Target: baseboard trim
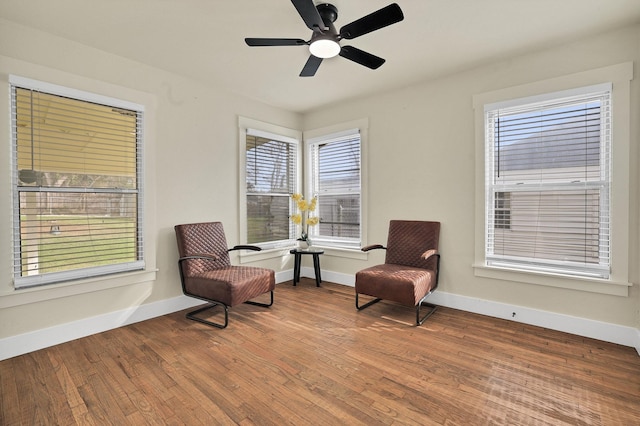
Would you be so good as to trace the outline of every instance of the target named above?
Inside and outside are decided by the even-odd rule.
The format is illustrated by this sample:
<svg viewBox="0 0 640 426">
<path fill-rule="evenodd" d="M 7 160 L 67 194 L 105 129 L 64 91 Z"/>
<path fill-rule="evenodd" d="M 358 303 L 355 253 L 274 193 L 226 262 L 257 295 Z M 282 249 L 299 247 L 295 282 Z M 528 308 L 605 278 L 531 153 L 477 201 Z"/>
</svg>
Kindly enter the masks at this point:
<svg viewBox="0 0 640 426">
<path fill-rule="evenodd" d="M 437 291 L 428 299 L 431 303 L 480 314 L 536 326 L 618 344 L 635 348 L 640 356 L 640 331 L 634 328 L 620 325 L 545 311 L 480 299 L 473 298 Z"/>
<path fill-rule="evenodd" d="M 546 328 L 635 348 L 640 356 L 640 330 L 635 328 L 540 310 L 452 294 L 437 290 L 427 299 L 430 303 L 479 314 Z M 355 287 L 355 275 L 336 273 L 322 271 L 323 279 L 339 284 Z M 313 274 L 313 269 L 309 268 L 310 273 Z"/>
<path fill-rule="evenodd" d="M 341 273 L 331 271 L 321 270 L 322 280 L 325 281 L 349 286 L 353 287 L 355 284 L 355 275 L 352 275 Z M 301 267 L 301 276 L 315 279 L 315 273 L 313 267 Z M 292 279 L 292 273 L 290 279 Z"/>
<path fill-rule="evenodd" d="M 6 338 L 0 340 L 0 361 L 34 351 L 113 329 L 196 306 L 204 303 L 203 301 L 182 295 L 177 297 L 156 302 L 141 305 L 101 315 L 30 332 Z M 279 283 L 292 280 L 293 276 L 293 270 L 276 273 L 276 282 Z"/>
<path fill-rule="evenodd" d="M 141 305 L 84 319 L 42 329 L 6 338 L 0 340 L 0 360 L 6 359 L 77 339 L 167 314 L 192 307 L 204 302 L 185 296 L 180 296 L 173 298 Z"/>
<path fill-rule="evenodd" d="M 542 327 L 632 347 L 640 354 L 640 330 L 634 328 L 511 305 L 437 291 L 429 297 L 429 302 L 447 307 Z M 204 302 L 185 296 L 180 296 L 134 307 L 6 338 L 0 340 L 0 361 L 6 359 L 116 328 L 197 306 Z M 355 276 L 331 271 L 322 271 L 323 280 L 352 287 L 355 285 Z M 275 282 L 279 283 L 292 280 L 294 272 L 290 270 L 277 273 Z M 301 276 L 314 278 L 313 268 L 302 267 Z"/>
</svg>

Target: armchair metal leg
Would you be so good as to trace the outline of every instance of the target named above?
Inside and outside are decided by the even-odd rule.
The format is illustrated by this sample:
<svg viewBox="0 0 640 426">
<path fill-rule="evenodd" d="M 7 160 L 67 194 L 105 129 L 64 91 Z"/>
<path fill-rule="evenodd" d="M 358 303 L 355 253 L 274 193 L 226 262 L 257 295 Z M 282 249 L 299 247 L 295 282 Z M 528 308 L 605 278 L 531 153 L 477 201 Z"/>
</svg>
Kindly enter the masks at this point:
<svg viewBox="0 0 640 426">
<path fill-rule="evenodd" d="M 186 314 L 186 318 L 195 321 L 202 323 L 222 329 L 226 328 L 228 324 L 228 306 L 224 304 L 220 303 L 210 303 L 205 306 L 197 309 Z M 224 324 L 217 323 L 200 318 L 195 316 L 197 314 L 215 307 L 219 305 L 224 307 Z"/>
<path fill-rule="evenodd" d="M 425 302 L 425 299 L 432 293 L 430 292 L 424 296 L 416 306 L 416 326 L 422 325 L 426 320 L 428 318 L 435 312 L 438 306 Z M 425 306 L 430 308 L 429 312 L 421 318 L 420 316 L 420 310 L 421 306 Z"/>
<path fill-rule="evenodd" d="M 377 298 L 376 298 L 368 302 L 361 306 L 359 306 L 359 296 L 357 292 L 355 295 L 355 304 L 358 311 L 362 310 L 376 303 L 381 301 L 383 299 Z"/>
<path fill-rule="evenodd" d="M 270 291 L 270 303 L 265 303 L 253 301 L 247 301 L 243 303 L 248 304 L 263 307 L 269 307 L 273 305 L 274 301 L 274 292 L 272 291 Z"/>
<path fill-rule="evenodd" d="M 424 301 L 431 293 L 426 294 L 416 306 L 416 326 L 422 325 L 436 310 L 439 306 L 428 303 Z M 359 303 L 359 296 L 357 292 L 355 295 L 355 304 L 358 311 L 362 310 L 372 305 L 381 301 L 383 299 L 376 298 L 360 306 Z M 421 318 L 420 310 L 421 306 L 425 306 L 430 308 L 428 312 Z"/>
<path fill-rule="evenodd" d="M 226 304 L 219 302 L 212 302 L 202 307 L 197 309 L 186 314 L 186 318 L 195 321 L 222 329 L 226 328 L 228 325 L 228 307 Z M 195 315 L 213 308 L 220 305 L 224 308 L 224 323 L 218 323 L 206 320 Z M 264 307 L 269 307 L 273 305 L 274 301 L 274 292 L 270 291 L 270 303 L 265 303 L 253 301 L 247 301 L 243 303 Z"/>
</svg>

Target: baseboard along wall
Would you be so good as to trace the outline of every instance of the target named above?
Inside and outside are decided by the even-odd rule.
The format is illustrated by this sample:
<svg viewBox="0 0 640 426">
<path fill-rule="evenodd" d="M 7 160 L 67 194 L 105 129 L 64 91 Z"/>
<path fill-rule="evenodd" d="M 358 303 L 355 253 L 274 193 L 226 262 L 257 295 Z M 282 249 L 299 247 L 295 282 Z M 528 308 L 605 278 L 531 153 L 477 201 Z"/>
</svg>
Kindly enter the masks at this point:
<svg viewBox="0 0 640 426">
<path fill-rule="evenodd" d="M 437 305 L 479 314 L 546 328 L 635 348 L 640 356 L 640 330 L 630 327 L 534 309 L 495 302 L 487 300 L 467 297 L 437 290 L 428 298 L 429 302 Z M 328 281 L 349 286 L 355 286 L 355 276 L 328 271 L 322 271 L 322 278 Z M 313 278 L 314 272 L 312 268 L 302 268 L 301 275 Z"/>
</svg>

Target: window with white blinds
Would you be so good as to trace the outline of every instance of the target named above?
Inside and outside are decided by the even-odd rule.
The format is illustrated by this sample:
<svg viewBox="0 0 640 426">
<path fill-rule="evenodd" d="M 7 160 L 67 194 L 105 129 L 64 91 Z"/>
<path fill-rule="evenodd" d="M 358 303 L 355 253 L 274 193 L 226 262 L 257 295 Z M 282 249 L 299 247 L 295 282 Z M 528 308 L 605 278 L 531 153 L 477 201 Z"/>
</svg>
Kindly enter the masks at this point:
<svg viewBox="0 0 640 426">
<path fill-rule="evenodd" d="M 308 145 L 310 159 L 309 176 L 312 196 L 317 196 L 317 209 L 320 220 L 319 225 L 311 228 L 310 232 L 312 240 L 316 243 L 328 246 L 350 248 L 359 248 L 361 244 L 361 139 L 359 131 L 357 129 L 337 134 L 315 138 L 309 141 Z"/>
<path fill-rule="evenodd" d="M 611 104 L 611 84 L 584 88 L 567 96 L 549 95 L 540 100 L 527 99 L 485 106 L 486 224 L 486 265 L 517 269 L 587 277 L 608 278 L 610 270 Z"/>
<path fill-rule="evenodd" d="M 292 206 L 290 195 L 297 192 L 297 159 L 298 141 L 288 137 L 270 134 L 259 130 L 247 129 L 246 134 L 245 156 L 246 210 L 246 238 L 248 244 L 255 244 L 268 247 L 287 243 L 294 238 L 294 224 L 289 220 Z"/>
<path fill-rule="evenodd" d="M 12 128 L 14 241 L 13 246 L 14 283 L 16 288 L 27 287 L 144 268 L 142 229 L 142 133 L 143 107 L 127 102 L 11 76 L 11 124 Z"/>
</svg>

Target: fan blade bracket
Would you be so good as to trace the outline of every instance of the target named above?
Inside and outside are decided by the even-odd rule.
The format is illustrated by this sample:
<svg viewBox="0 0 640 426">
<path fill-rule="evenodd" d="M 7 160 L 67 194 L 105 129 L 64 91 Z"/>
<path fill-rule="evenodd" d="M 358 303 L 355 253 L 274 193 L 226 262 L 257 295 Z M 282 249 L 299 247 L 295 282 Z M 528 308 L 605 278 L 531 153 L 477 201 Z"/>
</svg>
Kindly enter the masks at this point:
<svg viewBox="0 0 640 426">
<path fill-rule="evenodd" d="M 327 30 L 324 22 L 312 0 L 291 0 L 294 6 L 309 29 L 313 31 L 320 30 L 321 32 Z"/>
</svg>

